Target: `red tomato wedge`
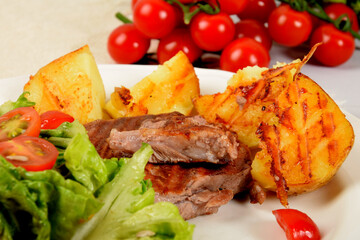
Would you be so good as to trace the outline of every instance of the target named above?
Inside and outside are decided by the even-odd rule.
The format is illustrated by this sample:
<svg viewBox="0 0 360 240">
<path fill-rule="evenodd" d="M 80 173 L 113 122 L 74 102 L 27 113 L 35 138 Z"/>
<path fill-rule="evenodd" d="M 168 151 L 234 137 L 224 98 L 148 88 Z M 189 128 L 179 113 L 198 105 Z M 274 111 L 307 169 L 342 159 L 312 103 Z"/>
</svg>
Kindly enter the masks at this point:
<svg viewBox="0 0 360 240">
<path fill-rule="evenodd" d="M 302 212 L 298 210 L 294 209 L 279 209 L 273 211 L 277 221 L 281 227 L 285 232 L 288 240 L 317 240 L 321 239 L 319 230 L 317 226 L 309 216 Z"/>
<path fill-rule="evenodd" d="M 31 136 L 38 137 L 40 133 L 40 117 L 38 113 L 31 107 L 20 107 L 6 113 L 0 117 L 0 141 L 5 141 L 21 135 L 26 136 Z"/>
<path fill-rule="evenodd" d="M 50 169 L 54 166 L 56 160 L 59 153 L 55 146 L 51 143 L 43 139 L 37 137 L 27 136 L 20 136 L 12 139 L 12 140 L 0 142 L 0 154 L 8 161 L 17 167 L 22 167 L 29 171 L 40 171 Z"/>
<path fill-rule="evenodd" d="M 55 129 L 60 126 L 63 122 L 73 122 L 74 120 L 75 119 L 71 116 L 65 113 L 58 111 L 48 111 L 40 115 L 41 125 L 41 129 Z"/>
</svg>

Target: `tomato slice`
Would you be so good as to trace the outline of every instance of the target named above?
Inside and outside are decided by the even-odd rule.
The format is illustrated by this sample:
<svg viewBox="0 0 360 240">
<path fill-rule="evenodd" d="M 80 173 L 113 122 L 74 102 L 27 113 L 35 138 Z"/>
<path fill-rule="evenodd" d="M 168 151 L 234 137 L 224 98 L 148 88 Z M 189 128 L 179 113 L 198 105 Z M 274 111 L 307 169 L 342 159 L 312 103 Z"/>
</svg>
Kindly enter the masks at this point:
<svg viewBox="0 0 360 240">
<path fill-rule="evenodd" d="M 0 141 L 5 141 L 21 135 L 26 136 L 31 136 L 38 137 L 40 133 L 40 117 L 36 110 L 31 107 L 21 107 L 13 110 L 5 114 L 0 117 Z"/>
<path fill-rule="evenodd" d="M 65 113 L 58 111 L 54 111 L 56 110 L 52 111 L 48 111 L 40 115 L 41 125 L 41 129 L 55 129 L 59 126 L 64 122 L 73 122 L 74 120 L 75 119 L 71 116 Z"/>
<path fill-rule="evenodd" d="M 4 158 L 15 166 L 24 168 L 28 171 L 40 171 L 52 168 L 56 161 L 59 153 L 55 146 L 51 143 L 41 138 L 29 136 L 20 136 L 12 139 L 12 140 L 0 142 L 0 153 Z"/>
<path fill-rule="evenodd" d="M 309 216 L 302 212 L 298 210 L 294 209 L 279 209 L 273 211 L 277 221 L 281 227 L 285 232 L 288 240 L 317 240 L 321 239 L 319 230 L 317 226 Z"/>
</svg>

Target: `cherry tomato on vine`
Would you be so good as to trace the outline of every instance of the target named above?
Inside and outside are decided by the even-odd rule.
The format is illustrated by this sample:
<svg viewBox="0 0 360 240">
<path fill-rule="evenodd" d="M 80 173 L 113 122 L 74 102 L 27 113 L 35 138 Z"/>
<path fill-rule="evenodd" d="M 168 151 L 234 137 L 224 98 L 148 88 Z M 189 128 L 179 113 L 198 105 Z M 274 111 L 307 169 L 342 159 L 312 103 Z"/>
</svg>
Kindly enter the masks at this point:
<svg viewBox="0 0 360 240">
<path fill-rule="evenodd" d="M 180 0 L 178 1 L 184 4 L 187 4 L 196 2 L 198 0 Z"/>
<path fill-rule="evenodd" d="M 150 45 L 150 39 L 146 38 L 143 34 L 139 32 L 133 24 L 124 24 L 113 30 L 108 39 L 107 45 L 108 51 L 111 57 L 118 63 L 125 64 L 129 64 L 134 63 L 140 60 L 146 53 Z"/>
<path fill-rule="evenodd" d="M 146 36 L 150 38 L 157 39 L 165 36 L 171 32 L 175 27 L 177 22 L 175 10 L 173 6 L 163 0 L 140 0 L 135 6 L 133 12 L 133 18 L 136 28 Z"/>
<path fill-rule="evenodd" d="M 236 23 L 235 26 L 236 31 L 235 36 L 237 38 L 248 37 L 253 39 L 257 41 L 262 44 L 269 51 L 272 45 L 272 40 L 267 28 L 264 25 L 264 24 L 256 20 L 252 19 L 245 19 Z"/>
<path fill-rule="evenodd" d="M 325 7 L 324 10 L 330 18 L 334 20 L 341 16 L 342 15 L 346 13 L 352 24 L 352 29 L 356 32 L 360 31 L 359 30 L 359 25 L 356 13 L 349 7 L 345 4 L 341 3 L 332 3 Z"/>
<path fill-rule="evenodd" d="M 195 16 L 192 20 L 190 24 L 190 29 L 191 35 L 195 42 L 200 48 L 204 50 L 213 52 L 222 50 L 224 47 L 234 39 L 235 31 L 235 26 L 231 18 L 226 14 L 221 12 L 217 14 L 212 15 L 201 12 Z"/>
<path fill-rule="evenodd" d="M 38 137 L 26 136 L 20 136 L 12 139 L 12 140 L 0 142 L 0 155 L 15 166 L 24 168 L 29 171 L 40 171 L 52 168 L 56 161 L 58 155 L 58 151 L 54 145 L 47 141 L 43 139 Z"/>
<path fill-rule="evenodd" d="M 312 21 L 309 13 L 305 11 L 300 12 L 293 9 L 287 4 L 282 4 L 271 13 L 269 17 L 268 24 L 269 32 L 273 40 L 277 42 L 282 45 L 292 47 L 297 46 L 306 41 L 309 37 L 312 30 Z"/>
<path fill-rule="evenodd" d="M 254 19 L 264 23 L 268 21 L 268 18 L 271 12 L 276 8 L 276 4 L 274 0 L 248 0 L 248 2 L 243 10 L 237 15 L 242 19 Z"/>
<path fill-rule="evenodd" d="M 131 3 L 131 9 L 135 9 L 134 8 L 136 4 L 139 0 L 132 0 Z"/>
<path fill-rule="evenodd" d="M 192 63 L 202 55 L 202 51 L 194 42 L 191 36 L 190 31 L 186 28 L 180 28 L 175 30 L 165 37 L 161 38 L 157 50 L 157 57 L 160 64 L 162 64 L 178 53 L 180 50 L 184 52 Z"/>
<path fill-rule="evenodd" d="M 21 135 L 28 136 L 33 136 L 38 137 L 40 133 L 40 117 L 36 110 L 31 107 L 20 107 L 6 113 L 0 117 L 0 141 L 5 141 Z"/>
<path fill-rule="evenodd" d="M 279 209 L 273 211 L 274 216 L 275 214 L 276 219 L 280 226 L 285 232 L 288 240 L 320 240 L 321 236 L 319 230 L 317 226 L 309 216 L 302 212 L 298 210 L 294 209 Z"/>
<path fill-rule="evenodd" d="M 40 115 L 41 125 L 41 129 L 55 129 L 65 122 L 73 122 L 74 120 L 75 119 L 71 116 L 65 113 L 59 111 L 53 110 L 55 111 L 47 111 Z"/>
<path fill-rule="evenodd" d="M 218 0 L 220 6 L 220 10 L 230 15 L 233 14 L 237 14 L 241 12 L 245 9 L 246 6 L 248 1 L 246 0 L 235 0 L 237 1 L 231 0 Z"/>
<path fill-rule="evenodd" d="M 355 41 L 353 37 L 350 33 L 339 30 L 332 24 L 328 23 L 330 24 L 323 25 L 317 28 L 313 33 L 311 37 L 310 42 L 311 46 L 319 42 L 323 42 L 323 44 L 318 47 L 313 56 L 320 62 L 325 65 L 330 66 L 337 66 L 345 62 L 350 59 L 353 54 L 355 50 Z"/>
<path fill-rule="evenodd" d="M 239 69 L 249 66 L 254 66 L 256 65 L 262 67 L 268 67 L 270 60 L 269 52 L 268 52 L 263 45 L 251 38 L 244 37 L 244 38 L 237 39 L 233 41 L 228 45 L 225 48 L 222 52 L 220 58 L 220 69 L 235 72 Z"/>
</svg>

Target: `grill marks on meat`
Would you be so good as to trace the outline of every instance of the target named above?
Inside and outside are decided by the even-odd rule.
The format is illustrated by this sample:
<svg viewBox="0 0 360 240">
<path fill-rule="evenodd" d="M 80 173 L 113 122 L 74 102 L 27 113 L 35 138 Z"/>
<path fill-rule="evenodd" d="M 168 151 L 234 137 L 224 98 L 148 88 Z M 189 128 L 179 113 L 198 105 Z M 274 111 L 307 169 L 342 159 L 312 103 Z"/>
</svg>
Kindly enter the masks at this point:
<svg viewBox="0 0 360 240">
<path fill-rule="evenodd" d="M 134 153 L 141 147 L 141 143 L 145 142 L 151 145 L 154 151 L 153 157 L 148 161 L 152 163 L 205 162 L 209 162 L 217 164 L 223 164 L 238 158 L 238 142 L 235 134 L 227 130 L 221 125 L 214 125 L 207 123 L 205 119 L 200 116 L 188 117 L 173 114 L 169 115 L 165 118 L 161 117 L 144 120 L 137 130 L 121 131 L 114 129 L 110 132 L 109 145 L 110 149 L 130 153 Z"/>
<path fill-rule="evenodd" d="M 208 123 L 201 117 L 186 117 L 178 113 L 170 113 L 170 114 L 150 115 L 109 120 L 99 120 L 85 125 L 90 139 L 96 148 L 101 157 L 105 158 L 118 157 L 130 157 L 136 148 L 134 146 L 145 139 L 149 140 L 149 144 L 153 146 L 155 158 L 154 163 L 148 163 L 145 169 L 146 179 L 151 179 L 156 195 L 156 201 L 169 201 L 177 205 L 181 214 L 186 220 L 201 215 L 216 213 L 218 208 L 232 199 L 235 194 L 245 189 L 251 180 L 250 173 L 248 149 L 242 144 L 237 141 L 235 135 L 220 125 L 212 125 Z M 210 160 L 203 159 L 207 151 L 210 151 Z M 214 156 L 222 160 L 213 160 Z M 125 141 L 119 145 L 117 141 Z M 166 145 L 169 138 L 170 146 Z M 207 145 L 213 144 L 211 148 Z M 198 150 L 197 145 L 202 149 Z"/>
<path fill-rule="evenodd" d="M 250 180 L 250 169 L 248 164 L 244 161 L 248 156 L 247 150 L 241 147 L 239 155 L 243 157 L 224 165 L 217 165 L 208 163 L 188 164 L 181 163 L 179 164 L 147 164 L 145 169 L 146 177 L 152 181 L 154 189 L 156 193 L 156 201 L 169 201 L 177 205 L 182 215 L 186 220 L 201 215 L 216 213 L 219 207 L 225 204 L 233 198 L 236 193 L 244 191 Z"/>
</svg>

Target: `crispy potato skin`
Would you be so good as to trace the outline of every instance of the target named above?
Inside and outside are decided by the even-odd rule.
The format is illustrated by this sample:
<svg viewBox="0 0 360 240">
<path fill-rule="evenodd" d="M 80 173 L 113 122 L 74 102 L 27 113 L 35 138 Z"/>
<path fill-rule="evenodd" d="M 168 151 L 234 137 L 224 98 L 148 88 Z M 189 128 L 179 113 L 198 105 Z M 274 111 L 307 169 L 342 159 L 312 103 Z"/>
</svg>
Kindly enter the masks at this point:
<svg viewBox="0 0 360 240">
<path fill-rule="evenodd" d="M 221 122 L 238 134 L 239 139 L 253 149 L 261 149 L 255 155 L 252 165 L 252 175 L 254 180 L 267 190 L 276 191 L 281 203 L 286 206 L 288 195 L 312 191 L 328 183 L 335 174 L 347 156 L 352 147 L 354 140 L 354 133 L 351 125 L 334 101 L 312 80 L 299 72 L 304 62 L 294 61 L 293 63 L 270 69 L 262 69 L 256 68 L 239 70 L 228 83 L 226 90 L 222 93 L 201 96 L 195 100 L 195 109 L 210 122 Z"/>
<path fill-rule="evenodd" d="M 193 99 L 199 96 L 200 91 L 199 86 L 199 81 L 192 65 L 186 56 L 183 52 L 180 52 L 162 65 L 159 65 L 157 69 L 149 75 L 144 78 L 130 89 L 123 87 L 116 88 L 114 92 L 111 95 L 110 101 L 107 102 L 105 109 L 113 118 L 128 116 L 136 116 L 146 114 L 157 114 L 177 111 L 185 115 L 189 115 L 193 109 Z"/>
<path fill-rule="evenodd" d="M 286 90 L 281 93 L 277 99 L 276 106 L 277 115 L 279 120 L 277 125 L 262 124 L 257 133 L 261 140 L 261 151 L 257 153 L 253 162 L 252 175 L 262 186 L 268 189 L 275 190 L 277 181 L 274 181 L 274 172 L 280 180 L 284 177 L 288 190 L 288 194 L 297 194 L 314 190 L 326 184 L 335 174 L 347 156 L 353 145 L 354 139 L 354 133 L 351 124 L 346 120 L 345 116 L 336 104 L 316 83 L 306 76 L 302 74 L 298 74 L 296 78 L 289 86 Z M 271 160 L 275 158 L 278 163 L 275 163 Z"/>
<path fill-rule="evenodd" d="M 50 110 L 58 110 L 71 115 L 83 124 L 94 120 L 103 118 L 103 108 L 105 104 L 105 92 L 103 83 L 93 56 L 87 45 L 79 49 L 63 56 L 57 59 L 40 69 L 34 76 L 30 76 L 30 79 L 24 87 L 24 91 L 30 91 L 29 100 L 36 103 L 35 108 L 40 114 Z"/>
</svg>

